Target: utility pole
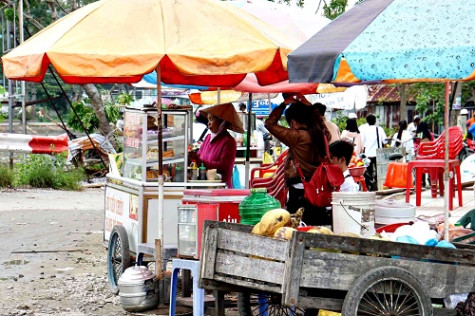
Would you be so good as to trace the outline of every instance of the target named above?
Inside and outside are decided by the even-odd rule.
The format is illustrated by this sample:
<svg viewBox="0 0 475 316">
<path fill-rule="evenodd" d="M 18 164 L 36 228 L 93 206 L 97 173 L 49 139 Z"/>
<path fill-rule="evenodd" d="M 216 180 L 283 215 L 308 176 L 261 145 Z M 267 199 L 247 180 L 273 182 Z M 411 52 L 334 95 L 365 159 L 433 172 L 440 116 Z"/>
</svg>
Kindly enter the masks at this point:
<svg viewBox="0 0 475 316">
<path fill-rule="evenodd" d="M 27 117 L 26 108 L 26 85 L 25 81 L 21 81 L 21 86 L 22 118 L 23 134 L 27 134 L 26 123 L 26 115 Z M 23 0 L 19 0 L 19 23 L 20 41 L 20 45 L 24 42 L 24 38 L 23 11 Z"/>
<path fill-rule="evenodd" d="M 8 109 L 9 113 L 8 118 L 9 121 L 8 130 L 9 133 L 13 133 L 13 113 L 14 99 L 15 95 L 13 89 L 13 84 L 12 80 L 8 79 Z M 7 46 L 7 51 L 10 51 L 12 47 L 11 46 L 11 23 L 8 19 L 6 23 L 7 29 L 7 38 L 6 42 Z M 9 153 L 9 160 L 10 168 L 13 168 L 13 154 L 10 150 Z"/>
<path fill-rule="evenodd" d="M 398 85 L 400 96 L 400 120 L 398 121 L 406 120 L 407 122 L 407 85 L 403 83 L 403 84 Z"/>
</svg>

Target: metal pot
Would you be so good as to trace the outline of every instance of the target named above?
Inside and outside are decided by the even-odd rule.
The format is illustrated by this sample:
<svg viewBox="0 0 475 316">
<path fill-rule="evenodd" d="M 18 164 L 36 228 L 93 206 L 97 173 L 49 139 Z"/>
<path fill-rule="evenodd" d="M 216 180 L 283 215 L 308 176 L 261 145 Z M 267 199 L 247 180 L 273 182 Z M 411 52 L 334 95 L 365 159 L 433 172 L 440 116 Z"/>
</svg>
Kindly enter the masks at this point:
<svg viewBox="0 0 475 316">
<path fill-rule="evenodd" d="M 157 306 L 159 298 L 158 293 L 158 283 L 155 274 L 149 270 L 144 266 L 133 266 L 125 270 L 118 282 L 119 290 L 119 294 L 122 306 L 126 311 L 133 312 L 143 311 L 151 309 Z"/>
</svg>

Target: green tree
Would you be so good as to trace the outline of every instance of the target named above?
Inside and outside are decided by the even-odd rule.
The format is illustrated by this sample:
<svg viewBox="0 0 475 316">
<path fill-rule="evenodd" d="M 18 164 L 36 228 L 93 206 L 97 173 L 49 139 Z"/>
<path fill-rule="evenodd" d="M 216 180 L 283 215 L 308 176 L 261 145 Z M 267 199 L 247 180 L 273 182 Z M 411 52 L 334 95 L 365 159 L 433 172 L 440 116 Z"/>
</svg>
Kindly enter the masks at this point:
<svg viewBox="0 0 475 316">
<path fill-rule="evenodd" d="M 58 1 L 48 0 L 44 1 L 38 0 L 24 0 L 24 4 L 23 8 L 25 24 L 25 39 L 27 39 L 29 34 L 33 35 L 48 25 L 71 12 L 83 6 L 96 1 L 97 0 L 68 0 Z M 98 120 L 98 128 L 103 135 L 109 135 L 112 130 L 105 112 L 105 106 L 98 88 L 92 84 L 81 85 L 82 90 L 75 87 L 61 83 L 70 98 L 76 101 L 82 99 L 82 92 L 85 92 L 96 115 Z M 14 0 L 0 0 L 0 6 L 3 10 L 5 17 L 10 21 L 18 18 L 18 14 L 14 13 L 18 11 L 18 2 Z M 37 93 L 36 98 L 46 98 L 46 94 L 54 96 L 59 94 L 56 92 L 49 90 L 47 94 L 38 89 L 31 89 L 32 84 L 28 84 L 27 90 L 36 90 Z M 47 74 L 42 82 L 47 85 L 57 86 L 56 82 L 53 77 Z M 111 140 L 113 146 L 116 145 L 114 140 Z M 67 102 L 61 104 L 68 106 Z M 50 106 L 46 103 L 45 106 Z"/>
<path fill-rule="evenodd" d="M 323 1 L 324 3 L 323 8 L 324 12 L 324 16 L 331 20 L 333 20 L 343 13 L 344 13 L 348 4 L 348 0 L 331 0 L 328 2 L 324 0 Z"/>
<path fill-rule="evenodd" d="M 409 86 L 408 90 L 414 97 L 417 103 L 416 107 L 416 111 L 422 114 L 425 121 L 433 123 L 437 125 L 443 124 L 444 102 L 444 83 L 417 83 Z"/>
</svg>

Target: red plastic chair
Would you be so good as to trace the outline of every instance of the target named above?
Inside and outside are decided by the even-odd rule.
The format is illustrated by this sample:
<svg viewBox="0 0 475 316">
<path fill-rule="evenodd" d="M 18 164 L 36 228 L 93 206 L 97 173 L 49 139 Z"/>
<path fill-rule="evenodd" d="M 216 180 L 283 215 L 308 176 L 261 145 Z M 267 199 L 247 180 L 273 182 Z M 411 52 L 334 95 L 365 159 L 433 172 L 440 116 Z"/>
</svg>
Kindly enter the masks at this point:
<svg viewBox="0 0 475 316">
<path fill-rule="evenodd" d="M 281 204 L 282 208 L 284 208 L 286 204 L 288 190 L 285 185 L 285 159 L 287 155 L 287 151 L 284 151 L 276 160 L 275 164 L 264 166 L 259 167 L 251 169 L 251 173 L 250 188 L 267 188 L 267 193 L 270 195 L 275 197 Z M 276 168 L 274 174 L 270 177 L 260 178 L 255 176 L 258 171 L 260 175 L 263 170 L 268 170 L 272 168 Z"/>
<path fill-rule="evenodd" d="M 251 173 L 250 186 L 252 188 L 254 183 L 265 182 L 270 178 L 274 176 L 273 175 L 271 176 L 263 177 L 267 174 L 271 173 L 275 174 L 275 171 L 276 173 L 278 167 L 283 164 L 287 155 L 288 150 L 285 150 L 276 160 L 273 164 L 263 164 L 259 167 L 258 167 L 251 169 Z M 257 173 L 260 176 L 256 176 Z"/>
<path fill-rule="evenodd" d="M 410 201 L 410 188 L 412 184 L 409 177 L 412 173 L 412 169 L 416 169 L 416 206 L 421 206 L 422 175 L 426 173 L 430 174 L 431 183 L 432 197 L 437 197 L 437 182 L 439 182 L 439 189 L 441 197 L 444 193 L 443 176 L 445 165 L 445 134 L 443 132 L 435 141 L 420 144 L 419 151 L 416 160 L 408 162 L 406 189 L 406 202 Z M 456 174 L 459 206 L 463 206 L 462 197 L 461 179 L 460 168 L 460 161 L 456 158 L 463 147 L 463 139 L 462 130 L 458 127 L 452 127 L 448 129 L 449 135 L 449 170 Z M 449 182 L 448 195 L 449 193 L 449 210 L 453 210 L 453 200 L 455 188 L 454 178 L 451 178 Z"/>
</svg>

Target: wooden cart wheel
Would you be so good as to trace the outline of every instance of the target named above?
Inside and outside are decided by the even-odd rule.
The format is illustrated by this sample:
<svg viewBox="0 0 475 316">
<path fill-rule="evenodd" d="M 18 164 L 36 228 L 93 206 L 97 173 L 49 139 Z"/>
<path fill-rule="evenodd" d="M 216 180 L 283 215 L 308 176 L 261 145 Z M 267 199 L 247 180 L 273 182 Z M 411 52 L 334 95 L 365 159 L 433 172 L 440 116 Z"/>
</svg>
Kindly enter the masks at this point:
<svg viewBox="0 0 475 316">
<path fill-rule="evenodd" d="M 303 309 L 295 308 L 291 308 L 281 305 L 281 295 L 276 294 L 264 293 L 259 294 L 255 293 L 244 292 L 240 292 L 238 295 L 238 310 L 240 316 L 271 316 L 273 315 L 280 316 L 284 315 L 289 316 L 303 316 L 305 312 Z"/>
<path fill-rule="evenodd" d="M 119 290 L 118 285 L 118 281 L 121 275 L 130 265 L 130 257 L 129 244 L 126 229 L 122 226 L 117 225 L 113 227 L 109 240 L 107 261 L 108 265 L 108 278 L 111 292 L 114 294 L 118 294 Z"/>
<path fill-rule="evenodd" d="M 430 298 L 421 284 L 413 274 L 406 270 L 398 267 L 380 267 L 375 269 L 371 270 L 359 277 L 348 292 L 345 298 L 342 311 L 342 316 L 377 315 L 386 316 L 411 315 L 432 316 L 432 307 Z"/>
</svg>

